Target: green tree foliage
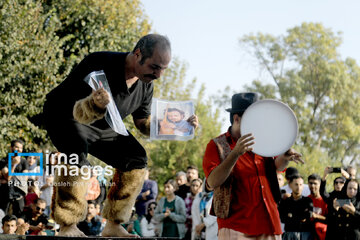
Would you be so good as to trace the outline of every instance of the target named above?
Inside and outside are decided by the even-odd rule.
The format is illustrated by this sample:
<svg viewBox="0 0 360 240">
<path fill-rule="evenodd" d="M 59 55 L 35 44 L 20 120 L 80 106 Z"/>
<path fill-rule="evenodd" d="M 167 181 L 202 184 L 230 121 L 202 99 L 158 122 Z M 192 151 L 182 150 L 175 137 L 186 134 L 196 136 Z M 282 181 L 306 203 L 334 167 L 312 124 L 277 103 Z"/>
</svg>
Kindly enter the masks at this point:
<svg viewBox="0 0 360 240">
<path fill-rule="evenodd" d="M 22 138 L 26 143 L 27 151 L 37 150 L 43 145 L 49 142 L 46 136 L 46 132 L 33 124 L 29 119 L 37 114 L 41 113 L 46 94 L 61 82 L 76 64 L 81 61 L 86 54 L 99 50 L 106 51 L 130 51 L 138 39 L 149 31 L 150 27 L 140 5 L 140 1 L 136 0 L 119 1 L 115 0 L 99 0 L 87 1 L 75 0 L 53 1 L 5 0 L 0 3 L 0 87 L 1 91 L 0 100 L 0 154 L 1 158 L 7 154 L 9 142 L 16 138 Z"/>
<path fill-rule="evenodd" d="M 306 153 L 305 157 L 308 166 L 307 173 L 311 173 L 317 169 L 322 172 L 325 167 L 324 163 L 335 164 L 354 164 L 359 157 L 360 149 L 359 143 L 360 137 L 360 91 L 359 78 L 360 68 L 353 59 L 349 58 L 343 60 L 337 50 L 342 42 L 340 33 L 335 33 L 321 24 L 311 23 L 305 23 L 287 30 L 286 34 L 278 36 L 262 33 L 246 35 L 240 39 L 240 44 L 255 60 L 261 70 L 265 72 L 267 79 L 257 79 L 249 86 L 245 86 L 245 90 L 260 92 L 264 98 L 278 99 L 288 104 L 296 113 L 299 123 L 299 135 L 296 146 Z M 219 96 L 218 103 L 224 102 L 226 98 Z M 330 158 L 330 162 L 324 161 L 323 156 Z M 323 163 L 321 167 L 314 163 L 319 161 Z"/>
<path fill-rule="evenodd" d="M 89 0 L 85 2 L 81 0 L 66 0 L 60 1 L 46 0 L 42 1 L 45 12 L 53 12 L 61 23 L 61 27 L 54 33 L 61 38 L 66 37 L 66 41 L 63 43 L 62 47 L 66 61 L 66 65 L 73 65 L 77 63 L 86 55 L 90 52 L 99 51 L 130 51 L 140 37 L 147 34 L 150 29 L 146 14 L 144 14 L 139 0 L 128 0 L 124 1 L 110 0 Z"/>
<path fill-rule="evenodd" d="M 43 14 L 41 5 L 33 1 L 4 1 L 0 6 L 0 87 L 1 91 L 0 100 L 0 140 L 0 152 L 3 157 L 8 151 L 7 145 L 12 139 L 21 138 L 26 142 L 28 149 L 32 149 L 36 148 L 37 144 L 46 140 L 46 132 L 33 125 L 28 119 L 41 111 L 45 95 L 63 76 L 58 74 L 58 70 L 62 63 L 62 52 L 61 47 L 63 40 L 54 35 L 54 31 L 59 28 L 59 22 L 50 14 Z"/>
</svg>

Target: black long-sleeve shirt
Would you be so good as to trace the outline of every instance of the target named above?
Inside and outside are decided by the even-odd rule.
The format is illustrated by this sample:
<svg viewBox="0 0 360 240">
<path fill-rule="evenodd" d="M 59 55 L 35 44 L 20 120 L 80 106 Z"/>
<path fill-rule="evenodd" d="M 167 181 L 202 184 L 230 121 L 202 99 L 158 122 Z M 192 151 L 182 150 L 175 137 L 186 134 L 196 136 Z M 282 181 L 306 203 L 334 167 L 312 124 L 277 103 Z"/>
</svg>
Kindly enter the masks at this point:
<svg viewBox="0 0 360 240">
<path fill-rule="evenodd" d="M 280 201 L 279 208 L 280 217 L 282 222 L 285 223 L 285 232 L 309 232 L 312 230 L 312 226 L 310 220 L 312 214 L 313 208 L 313 204 L 311 199 L 307 197 L 302 197 L 296 201 L 292 196 Z"/>
</svg>

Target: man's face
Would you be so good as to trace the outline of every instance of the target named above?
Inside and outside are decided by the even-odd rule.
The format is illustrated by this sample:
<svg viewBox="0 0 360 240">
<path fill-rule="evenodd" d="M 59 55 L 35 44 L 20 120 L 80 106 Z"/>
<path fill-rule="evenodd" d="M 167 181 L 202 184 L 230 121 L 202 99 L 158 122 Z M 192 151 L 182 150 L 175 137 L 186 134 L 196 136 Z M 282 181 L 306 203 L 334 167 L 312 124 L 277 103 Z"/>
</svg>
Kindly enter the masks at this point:
<svg viewBox="0 0 360 240">
<path fill-rule="evenodd" d="M 34 165 L 36 161 L 36 157 L 34 156 L 28 156 L 27 159 L 29 166 L 33 165 L 33 163 Z"/>
<path fill-rule="evenodd" d="M 350 176 L 350 179 L 355 179 L 356 177 L 356 169 L 355 168 L 351 168 L 346 171 L 349 173 Z"/>
<path fill-rule="evenodd" d="M 4 223 L 3 228 L 3 234 L 15 234 L 15 233 L 17 229 L 16 221 L 14 220 L 10 220 L 12 221 L 8 221 Z"/>
<path fill-rule="evenodd" d="M 187 180 L 185 175 L 180 175 L 182 176 L 177 176 L 176 179 L 177 185 L 180 186 L 187 183 Z"/>
<path fill-rule="evenodd" d="M 241 134 L 240 128 L 241 122 L 241 117 L 238 116 L 240 115 L 234 114 L 233 118 L 233 122 L 231 128 L 232 132 L 236 134 L 236 135 L 232 137 L 239 138 L 240 138 Z"/>
<path fill-rule="evenodd" d="M 303 189 L 303 179 L 301 178 L 297 178 L 299 179 L 295 179 L 289 184 L 291 185 L 289 185 L 292 190 L 292 192 L 296 195 L 300 195 L 302 193 Z"/>
<path fill-rule="evenodd" d="M 42 202 L 39 202 L 35 205 L 34 203 L 32 206 L 33 215 L 37 217 L 38 217 L 44 212 L 46 207 L 46 203 Z"/>
<path fill-rule="evenodd" d="M 167 117 L 169 121 L 173 123 L 177 122 L 181 122 L 179 121 L 183 120 L 184 116 L 179 112 L 177 111 L 173 111 L 171 112 L 167 112 Z"/>
<path fill-rule="evenodd" d="M 198 178 L 198 171 L 195 169 L 188 169 L 186 175 L 188 183 L 189 182 L 191 182 L 193 180 Z"/>
<path fill-rule="evenodd" d="M 320 185 L 320 181 L 314 179 L 310 179 L 308 182 L 309 188 L 311 192 L 312 195 L 318 195 L 319 193 Z"/>
<path fill-rule="evenodd" d="M 95 217 L 97 214 L 97 210 L 95 205 L 93 204 L 88 204 L 88 208 L 87 215 L 90 216 Z"/>
<path fill-rule="evenodd" d="M 340 192 L 342 189 L 345 183 L 345 181 L 343 179 L 339 178 L 335 180 L 334 185 L 334 190 Z"/>
<path fill-rule="evenodd" d="M 11 146 L 11 152 L 13 152 L 17 151 L 18 153 L 22 153 L 23 149 L 23 145 L 21 143 L 17 142 L 16 142 L 12 148 Z"/>
<path fill-rule="evenodd" d="M 151 57 L 147 58 L 143 64 L 141 64 L 142 56 L 139 48 L 135 51 L 135 55 L 137 58 L 137 62 L 135 68 L 135 72 L 137 77 L 142 81 L 146 83 L 149 83 L 156 79 L 158 79 L 163 73 L 166 68 L 167 68 L 169 64 L 171 59 L 171 55 L 170 51 L 158 49 L 159 48 L 155 47 L 153 54 Z"/>
<path fill-rule="evenodd" d="M 350 198 L 352 198 L 356 196 L 358 191 L 358 184 L 355 182 L 349 182 L 347 188 L 347 196 Z"/>
<path fill-rule="evenodd" d="M 282 187 L 284 184 L 284 178 L 282 174 L 278 173 L 277 176 L 278 182 L 280 187 Z"/>
<path fill-rule="evenodd" d="M 99 215 L 101 211 L 101 207 L 100 204 L 96 204 L 95 209 L 96 207 L 96 214 Z"/>
</svg>

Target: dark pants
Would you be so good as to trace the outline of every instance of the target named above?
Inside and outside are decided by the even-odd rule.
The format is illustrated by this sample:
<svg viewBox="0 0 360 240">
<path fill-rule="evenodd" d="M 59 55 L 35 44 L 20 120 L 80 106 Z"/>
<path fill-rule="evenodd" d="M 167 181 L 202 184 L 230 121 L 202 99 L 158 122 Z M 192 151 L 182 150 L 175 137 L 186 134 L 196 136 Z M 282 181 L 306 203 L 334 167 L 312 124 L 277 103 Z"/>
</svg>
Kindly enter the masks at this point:
<svg viewBox="0 0 360 240">
<path fill-rule="evenodd" d="M 282 240 L 312 240 L 314 239 L 311 233 L 312 232 L 284 232 L 282 236 Z"/>
<path fill-rule="evenodd" d="M 135 169 L 140 169 L 146 167 L 147 161 L 146 151 L 136 139 L 129 133 L 129 136 L 123 136 L 115 132 L 110 128 L 104 130 L 88 125 L 79 124 L 75 119 L 65 119 L 61 116 L 61 112 L 56 111 L 56 106 L 52 106 L 47 101 L 44 106 L 44 120 L 47 131 L 53 143 L 58 150 L 59 151 L 66 154 L 69 160 L 71 154 L 76 153 L 79 157 L 79 166 L 90 165 L 89 161 L 87 159 L 87 154 L 89 153 L 94 156 L 115 168 L 119 169 L 121 171 L 129 171 Z"/>
</svg>

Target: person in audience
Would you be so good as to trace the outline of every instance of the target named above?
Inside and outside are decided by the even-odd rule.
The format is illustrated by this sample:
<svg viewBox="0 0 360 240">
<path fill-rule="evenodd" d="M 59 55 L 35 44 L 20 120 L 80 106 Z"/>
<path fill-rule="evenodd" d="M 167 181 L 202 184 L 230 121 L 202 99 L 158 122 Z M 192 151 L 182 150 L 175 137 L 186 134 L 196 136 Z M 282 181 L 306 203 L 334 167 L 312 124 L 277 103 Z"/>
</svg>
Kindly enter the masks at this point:
<svg viewBox="0 0 360 240">
<path fill-rule="evenodd" d="M 32 235 L 37 235 L 44 230 L 48 222 L 48 217 L 44 213 L 46 205 L 46 201 L 43 199 L 39 198 L 34 201 L 35 202 L 29 206 L 31 207 L 26 207 L 23 212 L 21 218 L 30 225 L 29 230 L 29 234 Z"/>
<path fill-rule="evenodd" d="M 140 223 L 137 216 L 135 207 L 133 207 L 132 210 L 131 216 L 128 222 L 127 223 L 123 223 L 122 225 L 128 232 L 129 233 L 135 236 L 142 236 L 141 230 Z"/>
<path fill-rule="evenodd" d="M 143 237 L 155 237 L 156 235 L 156 226 L 157 224 L 153 217 L 154 217 L 155 210 L 157 206 L 157 202 L 153 201 L 148 204 L 148 205 L 145 217 L 142 218 L 140 222 L 141 232 Z"/>
<path fill-rule="evenodd" d="M 135 205 L 137 215 L 140 220 L 146 212 L 146 206 L 148 205 L 148 201 L 149 202 L 155 201 L 158 194 L 158 186 L 156 181 L 149 179 L 149 170 L 147 169 L 145 170 L 144 183 L 142 189 L 140 193 L 137 198 Z"/>
<path fill-rule="evenodd" d="M 44 199 L 46 202 L 46 209 L 44 213 L 45 214 L 48 216 L 50 216 L 51 211 L 50 207 L 51 205 L 51 201 L 53 192 L 53 188 L 54 176 L 52 175 L 44 175 L 41 179 L 43 180 L 40 183 L 41 188 L 40 186 L 41 193 L 40 198 Z M 45 179 L 45 181 L 43 181 L 44 177 Z"/>
<path fill-rule="evenodd" d="M 285 172 L 285 179 L 286 179 L 288 184 L 282 187 L 281 190 L 285 190 L 286 192 L 286 194 L 283 194 L 283 197 L 289 197 L 292 191 L 290 186 L 289 183 L 289 178 L 290 180 L 293 175 L 299 175 L 299 170 L 293 167 L 288 167 Z M 310 195 L 310 190 L 308 185 L 307 184 L 303 184 L 303 189 L 302 196 L 306 197 Z"/>
<path fill-rule="evenodd" d="M 191 187 L 191 184 L 192 180 L 197 179 L 199 179 L 199 174 L 198 169 L 195 165 L 191 165 L 187 167 L 186 178 L 187 178 L 187 182 L 186 184 Z"/>
<path fill-rule="evenodd" d="M 277 172 L 277 176 L 279 187 L 282 188 L 283 187 L 285 183 L 283 174 L 279 172 Z"/>
<path fill-rule="evenodd" d="M 173 179 L 170 179 L 165 182 L 164 187 L 165 196 L 159 200 L 158 205 L 156 209 L 154 218 L 159 224 L 159 237 L 171 237 L 184 238 L 186 230 L 185 228 L 186 214 L 185 203 L 183 199 L 179 196 L 175 195 L 176 183 Z"/>
<path fill-rule="evenodd" d="M 349 176 L 348 178 L 352 179 L 356 179 L 357 169 L 353 166 L 349 166 L 346 168 L 346 172 L 350 175 Z"/>
<path fill-rule="evenodd" d="M 338 198 L 345 183 L 347 174 L 345 170 L 341 169 L 341 172 L 342 176 L 336 177 L 333 183 L 334 187 L 333 191 L 329 193 L 326 190 L 326 180 L 329 174 L 333 172 L 331 167 L 325 167 L 323 176 L 321 180 L 320 191 L 321 196 L 328 206 L 328 209 L 332 208 L 333 204 L 333 199 Z"/>
<path fill-rule="evenodd" d="M 101 233 L 101 229 L 102 221 L 101 217 L 97 215 L 96 204 L 97 203 L 93 200 L 88 200 L 88 208 L 87 212 L 86 219 L 78 223 L 77 227 L 85 234 L 88 236 L 97 236 Z"/>
<path fill-rule="evenodd" d="M 6 215 L 2 220 L 2 226 L 3 234 L 16 234 L 17 226 L 17 217 L 14 215 Z"/>
<path fill-rule="evenodd" d="M 29 223 L 25 222 L 24 219 L 20 218 L 18 218 L 17 223 L 17 229 L 16 234 L 19 235 L 27 235 L 28 232 L 30 227 Z"/>
<path fill-rule="evenodd" d="M 26 160 L 27 160 L 29 168 L 28 167 L 28 172 L 31 173 L 40 173 L 40 166 L 37 165 L 37 160 L 38 160 L 36 156 L 27 156 Z M 39 176 L 29 176 L 29 179 L 38 180 L 39 178 Z"/>
<path fill-rule="evenodd" d="M 181 171 L 180 171 L 176 173 L 176 178 L 177 188 L 175 192 L 175 196 L 176 195 L 180 197 L 184 200 L 189 192 L 190 192 L 190 184 L 187 184 L 187 176 L 185 172 Z"/>
<path fill-rule="evenodd" d="M 192 221 L 192 229 L 191 240 L 198 240 L 207 239 L 216 240 L 218 239 L 217 235 L 218 229 L 217 220 L 216 216 L 210 214 L 210 210 L 212 205 L 213 196 L 213 192 L 203 183 L 202 191 L 196 195 L 192 205 L 191 211 Z"/>
<path fill-rule="evenodd" d="M 24 143 L 21 139 L 16 139 L 11 142 L 10 152 L 15 154 L 11 158 L 11 169 L 9 169 L 8 163 L 8 159 L 4 159 L 1 163 L 1 168 L 2 174 L 7 181 L 7 186 L 1 185 L 3 186 L 2 193 L 8 196 L 0 200 L 2 206 L 6 205 L 5 211 L 11 212 L 14 215 L 18 217 L 20 216 L 24 208 L 25 204 L 25 197 L 27 193 L 28 189 L 27 181 L 28 177 L 26 176 L 13 176 L 9 175 L 9 172 L 16 173 L 27 173 L 29 166 L 27 160 L 17 155 L 17 153 L 23 153 Z"/>
<path fill-rule="evenodd" d="M 283 240 L 313 240 L 312 227 L 310 219 L 312 215 L 313 209 L 313 204 L 311 199 L 307 197 L 302 196 L 303 190 L 303 178 L 299 175 L 292 175 L 288 181 L 290 187 L 292 191 L 291 196 L 287 198 L 280 201 L 279 208 L 280 217 L 282 221 L 285 225 L 285 231 L 282 237 Z"/>
<path fill-rule="evenodd" d="M 190 239 L 191 237 L 192 225 L 192 221 L 191 210 L 193 201 L 196 195 L 197 194 L 202 191 L 202 180 L 198 178 L 197 179 L 193 179 L 191 182 L 190 189 L 190 193 L 188 193 L 186 198 L 185 199 L 186 214 L 187 218 L 185 223 L 187 231 L 186 234 L 185 239 Z"/>
<path fill-rule="evenodd" d="M 315 234 L 314 234 L 317 240 L 325 240 L 326 232 L 327 228 L 326 221 L 326 216 L 328 212 L 326 203 L 322 198 L 320 194 L 320 187 L 321 179 L 319 175 L 317 174 L 311 174 L 308 178 L 308 183 L 310 190 L 311 194 L 308 197 L 312 200 L 313 204 L 312 221 Z"/>
<path fill-rule="evenodd" d="M 329 208 L 328 221 L 328 227 L 326 236 L 326 240 L 360 240 L 360 195 L 359 184 L 357 180 L 353 179 L 349 179 L 345 184 L 340 193 L 338 198 L 333 199 L 333 208 Z"/>
<path fill-rule="evenodd" d="M 36 185 L 32 184 L 33 185 L 28 186 L 28 192 L 26 196 L 25 197 L 25 206 L 28 206 L 34 203 L 36 199 L 38 199 L 40 194 L 40 190 Z"/>
</svg>

